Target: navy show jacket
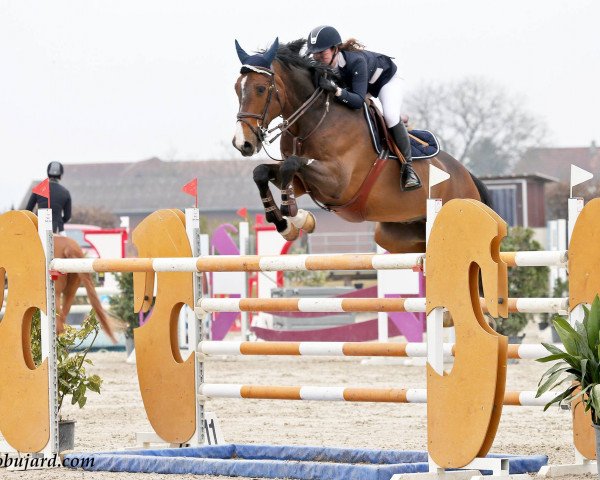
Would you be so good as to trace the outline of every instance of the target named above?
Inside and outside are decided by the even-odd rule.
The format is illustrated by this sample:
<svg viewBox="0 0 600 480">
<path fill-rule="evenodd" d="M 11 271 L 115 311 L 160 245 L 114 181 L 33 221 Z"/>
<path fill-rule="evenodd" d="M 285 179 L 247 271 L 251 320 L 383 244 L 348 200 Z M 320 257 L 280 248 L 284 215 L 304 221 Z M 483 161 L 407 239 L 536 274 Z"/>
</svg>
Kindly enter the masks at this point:
<svg viewBox="0 0 600 480">
<path fill-rule="evenodd" d="M 397 70 L 397 67 L 390 56 L 364 50 L 359 51 L 340 51 L 338 62 L 338 70 L 344 87 L 340 96 L 335 98 L 350 107 L 356 109 L 361 109 L 367 93 L 377 97 L 382 87 L 393 77 Z"/>
</svg>

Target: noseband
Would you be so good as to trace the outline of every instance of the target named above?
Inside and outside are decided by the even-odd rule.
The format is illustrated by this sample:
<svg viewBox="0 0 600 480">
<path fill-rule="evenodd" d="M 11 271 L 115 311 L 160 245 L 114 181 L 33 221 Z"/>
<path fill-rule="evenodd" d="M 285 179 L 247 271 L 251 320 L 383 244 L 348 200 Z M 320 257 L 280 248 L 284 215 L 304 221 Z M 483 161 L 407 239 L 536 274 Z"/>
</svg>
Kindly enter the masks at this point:
<svg viewBox="0 0 600 480">
<path fill-rule="evenodd" d="M 317 130 L 324 120 L 329 110 L 329 93 L 319 87 L 313 93 L 300 107 L 278 125 L 271 129 L 267 130 L 266 118 L 274 92 L 283 113 L 283 106 L 275 82 L 275 71 L 267 68 L 245 65 L 241 68 L 243 74 L 245 69 L 269 76 L 270 82 L 268 89 L 268 97 L 261 115 L 249 112 L 244 112 L 240 111 L 237 115 L 237 120 L 248 126 L 253 133 L 261 143 L 266 146 L 271 145 L 282 133 L 287 133 L 293 137 L 293 155 L 299 154 L 302 143 Z M 303 137 L 295 136 L 289 132 L 289 128 L 307 112 L 322 94 L 326 93 L 325 109 L 319 121 L 311 131 Z M 247 118 L 254 118 L 258 120 L 258 129 L 251 125 Z M 271 138 L 267 138 L 272 132 L 279 130 L 277 134 Z"/>
</svg>

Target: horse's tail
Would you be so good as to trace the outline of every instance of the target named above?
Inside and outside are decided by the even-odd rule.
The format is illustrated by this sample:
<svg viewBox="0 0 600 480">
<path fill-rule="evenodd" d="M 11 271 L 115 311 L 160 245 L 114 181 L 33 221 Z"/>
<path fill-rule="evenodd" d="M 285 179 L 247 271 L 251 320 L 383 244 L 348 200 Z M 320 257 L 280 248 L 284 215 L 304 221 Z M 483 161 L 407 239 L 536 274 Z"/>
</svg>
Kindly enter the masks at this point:
<svg viewBox="0 0 600 480">
<path fill-rule="evenodd" d="M 494 209 L 492 197 L 491 196 L 489 190 L 485 184 L 481 180 L 475 176 L 470 172 L 469 173 L 472 179 L 475 184 L 480 196 L 480 201 L 491 208 Z"/>
<path fill-rule="evenodd" d="M 98 296 L 90 274 L 88 273 L 80 273 L 79 275 L 87 293 L 88 299 L 96 314 L 100 322 L 102 328 L 109 337 L 114 343 L 118 343 L 114 333 L 117 321 L 110 316 L 109 316 L 104 309 Z"/>
</svg>

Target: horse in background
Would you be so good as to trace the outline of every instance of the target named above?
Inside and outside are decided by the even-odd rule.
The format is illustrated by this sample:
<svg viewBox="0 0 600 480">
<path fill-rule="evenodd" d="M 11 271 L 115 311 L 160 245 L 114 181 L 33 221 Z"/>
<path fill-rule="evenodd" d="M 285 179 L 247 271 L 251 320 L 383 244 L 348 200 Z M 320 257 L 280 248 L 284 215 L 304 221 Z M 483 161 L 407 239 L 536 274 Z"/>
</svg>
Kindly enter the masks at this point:
<svg viewBox="0 0 600 480">
<path fill-rule="evenodd" d="M 55 296 L 57 333 L 62 333 L 65 328 L 66 321 L 78 289 L 82 285 L 85 287 L 89 302 L 95 312 L 100 323 L 101 327 L 113 343 L 118 343 L 115 334 L 115 330 L 119 325 L 119 321 L 108 314 L 104 309 L 97 293 L 90 273 L 67 273 L 69 274 L 59 275 L 55 282 Z M 84 252 L 76 241 L 68 237 L 54 235 L 54 258 L 68 258 L 80 259 L 85 258 Z"/>
<path fill-rule="evenodd" d="M 362 110 L 352 110 L 337 102 L 327 92 L 315 87 L 318 76 L 326 75 L 335 78 L 335 71 L 300 54 L 306 42 L 302 39 L 279 46 L 277 39 L 266 52 L 249 55 L 235 42 L 242 67 L 235 88 L 240 103 L 233 145 L 245 156 L 257 155 L 268 136 L 279 129 L 281 137 L 280 147 L 283 160 L 279 163 L 259 165 L 254 171 L 254 178 L 264 206 L 266 219 L 288 240 L 296 239 L 301 228 L 310 234 L 316 226 L 312 213 L 297 208 L 296 197 L 308 193 L 316 204 L 351 222 L 376 221 L 375 242 L 392 253 L 425 252 L 425 233 L 426 201 L 429 189 L 429 164 L 449 173 L 451 179 L 432 188 L 434 197 L 442 198 L 444 203 L 455 198 L 470 198 L 490 204 L 488 192 L 484 184 L 470 173 L 461 163 L 442 150 L 435 157 L 413 161 L 413 168 L 422 181 L 423 188 L 407 191 L 400 190 L 400 166 L 397 160 L 379 160 Z M 280 188 L 282 196 L 281 206 L 277 205 L 270 190 L 269 182 Z M 269 124 L 280 115 L 284 121 L 269 130 Z"/>
</svg>

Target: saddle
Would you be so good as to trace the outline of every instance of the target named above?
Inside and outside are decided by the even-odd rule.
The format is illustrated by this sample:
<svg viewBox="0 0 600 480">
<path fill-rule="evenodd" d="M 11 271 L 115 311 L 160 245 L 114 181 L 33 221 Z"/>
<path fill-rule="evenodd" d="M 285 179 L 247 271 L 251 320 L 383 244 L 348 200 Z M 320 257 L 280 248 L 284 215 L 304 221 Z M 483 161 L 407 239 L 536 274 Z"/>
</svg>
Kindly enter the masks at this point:
<svg viewBox="0 0 600 480">
<path fill-rule="evenodd" d="M 404 160 L 398 148 L 395 144 L 389 133 L 380 107 L 379 106 L 379 101 L 368 95 L 365 101 L 363 108 L 373 144 L 376 151 L 380 155 L 387 150 L 389 154 L 387 158 Z M 432 132 L 425 130 L 414 130 L 409 130 L 413 160 L 429 158 L 436 156 L 440 150 L 439 142 Z"/>
</svg>

